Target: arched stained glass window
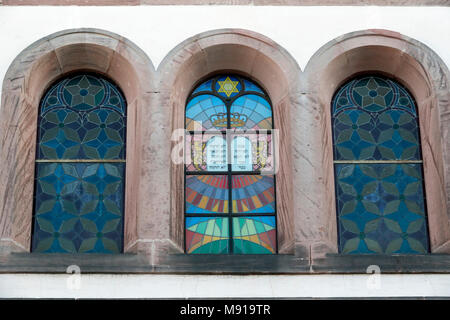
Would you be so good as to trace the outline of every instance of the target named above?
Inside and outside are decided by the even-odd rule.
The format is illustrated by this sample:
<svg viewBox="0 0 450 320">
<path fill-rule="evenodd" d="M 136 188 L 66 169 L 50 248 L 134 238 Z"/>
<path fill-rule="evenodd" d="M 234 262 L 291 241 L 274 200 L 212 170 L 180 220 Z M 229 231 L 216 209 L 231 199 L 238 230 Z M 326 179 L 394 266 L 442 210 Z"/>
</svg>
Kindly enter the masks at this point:
<svg viewBox="0 0 450 320">
<path fill-rule="evenodd" d="M 418 119 L 418 115 L 415 103 L 408 91 L 398 83 L 386 78 L 377 76 L 364 76 L 352 80 L 341 87 L 335 95 L 332 102 L 332 119 L 334 146 L 336 193 L 340 253 L 378 253 L 382 254 L 403 253 L 425 253 L 429 251 L 428 235 Z"/>
<path fill-rule="evenodd" d="M 268 97 L 260 87 L 252 81 L 235 75 L 220 75 L 206 81 L 197 86 L 188 98 L 186 108 L 185 225 L 185 249 L 187 253 L 200 254 L 271 254 L 277 253 L 276 226 L 275 177 L 273 173 L 272 138 L 273 121 L 271 104 Z"/>
<path fill-rule="evenodd" d="M 89 74 L 79 74 L 61 79 L 49 89 L 41 101 L 38 122 L 38 137 L 36 163 L 35 201 L 33 223 L 32 252 L 99 253 L 118 253 L 122 251 L 123 233 L 125 155 L 126 113 L 126 102 L 120 90 L 108 80 L 100 76 Z"/>
</svg>

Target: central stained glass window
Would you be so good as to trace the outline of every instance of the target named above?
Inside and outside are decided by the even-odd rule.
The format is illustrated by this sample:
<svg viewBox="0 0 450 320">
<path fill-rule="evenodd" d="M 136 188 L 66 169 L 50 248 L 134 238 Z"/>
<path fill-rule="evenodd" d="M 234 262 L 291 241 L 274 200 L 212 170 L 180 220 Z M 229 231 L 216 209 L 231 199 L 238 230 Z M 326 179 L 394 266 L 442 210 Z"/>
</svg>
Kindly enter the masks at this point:
<svg viewBox="0 0 450 320">
<path fill-rule="evenodd" d="M 119 89 L 107 79 L 93 74 L 78 74 L 63 79 L 52 86 L 41 101 L 38 122 L 38 139 L 36 161 L 35 198 L 33 224 L 32 251 L 36 252 L 89 253 L 122 253 L 123 239 L 124 186 L 125 162 L 126 106 L 125 100 Z"/>
<path fill-rule="evenodd" d="M 420 140 L 417 109 L 414 101 L 408 91 L 398 83 L 386 78 L 377 76 L 365 76 L 354 79 L 342 86 L 335 95 L 332 102 L 332 117 L 334 148 L 336 191 L 339 238 L 339 248 L 341 253 L 375 253 L 384 254 L 407 253 L 427 253 L 429 248 Z"/>
<path fill-rule="evenodd" d="M 275 254 L 277 250 L 275 183 L 272 137 L 273 125 L 272 108 L 267 95 L 256 83 L 236 75 L 220 75 L 207 80 L 196 87 L 187 100 L 185 124 L 186 133 L 185 172 L 185 252 L 195 254 Z"/>
</svg>

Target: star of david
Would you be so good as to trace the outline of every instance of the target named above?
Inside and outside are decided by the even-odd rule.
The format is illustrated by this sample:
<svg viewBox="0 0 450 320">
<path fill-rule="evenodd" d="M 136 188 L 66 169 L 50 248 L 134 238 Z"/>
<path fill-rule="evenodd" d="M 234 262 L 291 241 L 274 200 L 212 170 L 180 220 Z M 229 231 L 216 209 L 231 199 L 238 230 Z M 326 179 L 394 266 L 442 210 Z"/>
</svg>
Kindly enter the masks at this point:
<svg viewBox="0 0 450 320">
<path fill-rule="evenodd" d="M 239 82 L 240 81 L 233 81 L 228 77 L 223 81 L 218 81 L 220 88 L 218 91 L 224 93 L 228 96 L 226 97 L 230 97 L 232 93 L 238 93 L 239 91 L 236 87 Z"/>
</svg>

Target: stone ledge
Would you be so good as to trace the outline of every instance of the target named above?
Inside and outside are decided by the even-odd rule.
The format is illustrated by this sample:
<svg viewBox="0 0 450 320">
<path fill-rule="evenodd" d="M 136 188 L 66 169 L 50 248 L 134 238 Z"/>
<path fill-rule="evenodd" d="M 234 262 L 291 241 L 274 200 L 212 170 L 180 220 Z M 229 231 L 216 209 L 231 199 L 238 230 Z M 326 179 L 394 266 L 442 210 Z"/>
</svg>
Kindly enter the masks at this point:
<svg viewBox="0 0 450 320">
<path fill-rule="evenodd" d="M 26 5 L 31 6 L 43 5 L 58 6 L 66 6 L 70 5 L 85 6 L 124 6 L 153 5 L 163 6 L 172 5 L 235 5 L 258 6 L 367 6 L 371 5 L 384 6 L 450 6 L 448 0 L 0 0 L 0 5 L 18 6 L 22 6 Z"/>
<path fill-rule="evenodd" d="M 450 273 L 450 255 L 439 254 L 419 255 L 352 255 L 330 254 L 320 259 L 316 259 L 312 262 L 306 258 L 300 258 L 293 255 L 250 255 L 246 256 L 218 255 L 195 255 L 175 254 L 161 257 L 158 264 L 152 266 L 150 256 L 139 254 L 122 254 L 118 255 L 100 254 L 56 254 L 26 253 L 11 253 L 0 257 L 0 273 L 66 273 L 67 267 L 71 265 L 76 265 L 80 267 L 82 273 L 113 273 L 122 274 L 145 273 L 170 274 L 367 274 L 367 267 L 374 265 L 380 268 L 381 273 Z"/>
</svg>

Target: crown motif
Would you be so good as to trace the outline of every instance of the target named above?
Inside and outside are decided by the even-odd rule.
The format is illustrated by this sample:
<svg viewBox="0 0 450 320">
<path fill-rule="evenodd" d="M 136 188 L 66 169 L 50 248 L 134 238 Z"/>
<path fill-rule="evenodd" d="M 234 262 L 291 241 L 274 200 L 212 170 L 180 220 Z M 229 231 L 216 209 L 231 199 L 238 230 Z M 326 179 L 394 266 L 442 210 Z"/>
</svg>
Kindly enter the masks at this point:
<svg viewBox="0 0 450 320">
<path fill-rule="evenodd" d="M 236 112 L 230 114 L 230 127 L 234 128 L 237 127 L 243 127 L 247 121 L 247 116 Z M 227 126 L 227 114 L 225 113 L 218 113 L 211 116 L 210 119 L 214 127 L 221 127 L 226 128 Z"/>
</svg>

